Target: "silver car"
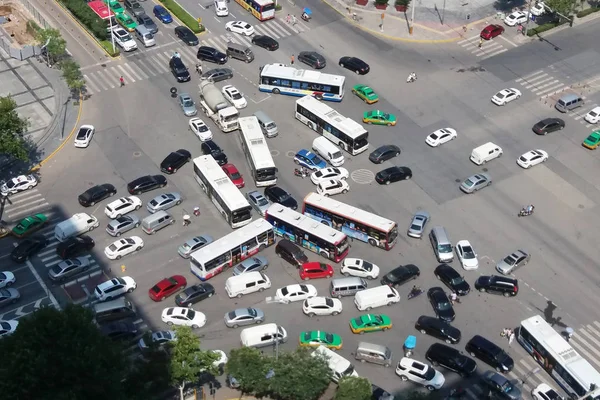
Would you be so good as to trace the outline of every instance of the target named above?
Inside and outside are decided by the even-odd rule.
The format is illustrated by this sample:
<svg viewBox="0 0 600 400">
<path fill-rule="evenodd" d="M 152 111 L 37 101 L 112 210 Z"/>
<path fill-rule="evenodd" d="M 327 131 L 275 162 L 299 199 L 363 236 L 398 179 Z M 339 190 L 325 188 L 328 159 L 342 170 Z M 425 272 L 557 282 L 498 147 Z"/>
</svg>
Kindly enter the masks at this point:
<svg viewBox="0 0 600 400">
<path fill-rule="evenodd" d="M 224 322 L 227 327 L 234 328 L 241 326 L 249 325 L 254 324 L 259 324 L 265 321 L 264 311 L 256 308 L 239 308 L 225 314 L 224 318 Z"/>
<path fill-rule="evenodd" d="M 190 257 L 193 252 L 214 241 L 214 238 L 208 235 L 202 235 L 191 238 L 184 243 L 178 248 L 178 254 L 182 257 L 186 259 Z"/>
<path fill-rule="evenodd" d="M 245 273 L 264 270 L 268 268 L 268 261 L 265 257 L 261 256 L 255 256 L 246 259 L 236 266 L 234 267 L 233 271 L 233 275 L 240 275 Z"/>
<path fill-rule="evenodd" d="M 106 228 L 106 230 L 109 235 L 118 237 L 122 234 L 132 229 L 137 228 L 140 224 L 140 219 L 134 214 L 129 214 L 117 218 L 109 222 Z"/>
<path fill-rule="evenodd" d="M 140 339 L 138 343 L 138 347 L 142 350 L 147 350 L 153 344 L 159 348 L 165 345 L 166 343 L 177 340 L 176 332 L 171 330 L 164 331 L 149 332 Z"/>
<path fill-rule="evenodd" d="M 154 213 L 162 210 L 166 210 L 178 205 L 182 203 L 181 194 L 174 192 L 170 192 L 159 195 L 152 199 L 147 205 L 147 209 L 150 213 Z"/>
<path fill-rule="evenodd" d="M 491 178 L 488 174 L 484 173 L 479 173 L 481 174 L 476 174 L 468 178 L 461 184 L 460 189 L 464 192 L 468 194 L 473 193 L 485 187 L 489 186 L 492 182 Z"/>
<path fill-rule="evenodd" d="M 251 191 L 247 193 L 247 197 L 251 205 L 263 218 L 266 214 L 266 212 L 270 205 L 270 202 L 258 191 Z"/>
<path fill-rule="evenodd" d="M 419 211 L 414 215 L 407 232 L 407 235 L 414 238 L 422 238 L 424 231 L 426 223 L 429 221 L 430 217 L 429 213 L 425 211 Z"/>
<path fill-rule="evenodd" d="M 4 306 L 9 304 L 16 303 L 21 296 L 19 291 L 17 289 L 11 288 L 7 288 L 3 289 L 0 289 L 0 307 Z"/>
<path fill-rule="evenodd" d="M 78 258 L 69 259 L 62 261 L 51 268 L 48 273 L 50 279 L 54 281 L 61 281 L 85 271 L 90 268 L 90 261 L 88 257 L 76 257 Z"/>
<path fill-rule="evenodd" d="M 530 254 L 522 250 L 518 250 L 513 253 L 509 255 L 499 262 L 498 262 L 496 266 L 496 270 L 502 274 L 507 275 L 511 273 L 517 269 L 525 265 L 529 262 L 530 258 Z"/>
<path fill-rule="evenodd" d="M 181 93 L 179 96 L 179 103 L 183 111 L 186 116 L 191 117 L 197 115 L 197 109 L 195 105 L 195 103 L 190 95 L 186 93 Z"/>
</svg>

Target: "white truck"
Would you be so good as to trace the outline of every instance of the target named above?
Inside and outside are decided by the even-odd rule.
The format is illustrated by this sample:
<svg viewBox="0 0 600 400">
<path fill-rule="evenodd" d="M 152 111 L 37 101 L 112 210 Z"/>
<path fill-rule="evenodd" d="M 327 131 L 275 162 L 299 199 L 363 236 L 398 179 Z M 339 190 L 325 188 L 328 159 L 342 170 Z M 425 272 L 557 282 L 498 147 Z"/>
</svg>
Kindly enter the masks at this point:
<svg viewBox="0 0 600 400">
<path fill-rule="evenodd" d="M 207 81 L 200 82 L 199 89 L 200 105 L 206 115 L 215 122 L 216 125 L 224 132 L 230 132 L 239 129 L 239 113 L 237 109 L 229 104 L 222 94 L 220 90 L 215 86 L 213 82 Z"/>
</svg>

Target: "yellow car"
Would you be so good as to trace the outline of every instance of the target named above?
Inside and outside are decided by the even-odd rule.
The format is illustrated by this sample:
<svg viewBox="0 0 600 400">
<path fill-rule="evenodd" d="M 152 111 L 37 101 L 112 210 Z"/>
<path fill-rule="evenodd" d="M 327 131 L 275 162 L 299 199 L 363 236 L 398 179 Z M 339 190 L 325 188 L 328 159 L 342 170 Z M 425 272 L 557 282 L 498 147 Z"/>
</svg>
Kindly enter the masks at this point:
<svg viewBox="0 0 600 400">
<path fill-rule="evenodd" d="M 359 317 L 350 320 L 350 327 L 352 332 L 355 333 L 362 334 L 366 332 L 378 331 L 382 330 L 383 331 L 390 329 L 392 326 L 392 322 L 390 318 L 386 315 L 382 314 L 378 315 L 374 314 L 366 314 Z"/>
<path fill-rule="evenodd" d="M 364 112 L 363 117 L 363 123 L 382 125 L 392 126 L 396 125 L 396 116 L 392 114 L 386 113 L 380 110 L 375 110 L 369 111 Z"/>
<path fill-rule="evenodd" d="M 600 130 L 592 132 L 583 142 L 582 145 L 587 148 L 593 150 L 599 147 L 600 145 Z"/>
</svg>

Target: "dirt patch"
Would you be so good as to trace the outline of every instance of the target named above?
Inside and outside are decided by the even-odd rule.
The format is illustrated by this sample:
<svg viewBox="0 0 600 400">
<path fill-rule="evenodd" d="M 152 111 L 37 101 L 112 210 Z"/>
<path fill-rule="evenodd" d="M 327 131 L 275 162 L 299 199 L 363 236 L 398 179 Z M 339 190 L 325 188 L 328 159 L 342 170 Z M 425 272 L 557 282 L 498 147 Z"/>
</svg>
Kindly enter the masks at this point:
<svg viewBox="0 0 600 400">
<path fill-rule="evenodd" d="M 36 40 L 27 30 L 27 20 L 28 22 L 27 14 L 25 14 L 20 5 L 12 3 L 6 3 L 0 6 L 0 16 L 5 18 L 6 22 L 0 26 L 7 32 L 16 43 L 22 46 L 25 45 L 32 45 L 36 44 Z"/>
</svg>

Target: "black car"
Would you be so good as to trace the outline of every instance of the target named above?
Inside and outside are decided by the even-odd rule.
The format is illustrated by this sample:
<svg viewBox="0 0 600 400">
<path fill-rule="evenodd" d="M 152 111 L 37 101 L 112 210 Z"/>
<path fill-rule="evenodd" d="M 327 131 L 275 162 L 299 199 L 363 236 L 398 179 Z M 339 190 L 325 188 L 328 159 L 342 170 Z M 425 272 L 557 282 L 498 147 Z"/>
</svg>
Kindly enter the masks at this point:
<svg viewBox="0 0 600 400">
<path fill-rule="evenodd" d="M 363 75 L 367 74 L 370 70 L 369 65 L 361 59 L 354 57 L 346 56 L 340 58 L 339 63 L 340 66 L 355 72 L 356 74 Z"/>
<path fill-rule="evenodd" d="M 298 61 L 302 62 L 316 69 L 323 69 L 326 65 L 326 61 L 324 57 L 320 54 L 316 52 L 310 51 L 305 51 L 298 54 Z"/>
<path fill-rule="evenodd" d="M 211 284 L 207 283 L 200 283 L 187 288 L 176 296 L 175 301 L 176 305 L 182 307 L 190 307 L 194 304 L 205 299 L 209 298 L 213 296 L 215 292 L 214 288 Z"/>
<path fill-rule="evenodd" d="M 178 151 L 172 152 L 161 162 L 160 167 L 161 171 L 165 173 L 170 174 L 176 173 L 178 169 L 179 169 L 188 162 L 191 158 L 191 153 L 184 149 L 179 149 Z"/>
<path fill-rule="evenodd" d="M 454 292 L 458 295 L 461 296 L 467 295 L 470 291 L 470 286 L 458 272 L 454 268 L 447 264 L 440 264 L 434 271 L 435 276 L 440 280 Z"/>
<path fill-rule="evenodd" d="M 375 164 L 379 164 L 400 155 L 401 151 L 399 147 L 395 145 L 384 145 L 379 147 L 369 154 L 369 160 Z"/>
<path fill-rule="evenodd" d="M 41 235 L 36 235 L 25 239 L 22 241 L 12 250 L 11 255 L 12 260 L 18 263 L 23 263 L 44 248 L 48 243 L 47 239 Z"/>
<path fill-rule="evenodd" d="M 84 235 L 70 238 L 63 242 L 59 243 L 56 249 L 58 256 L 64 259 L 72 258 L 85 252 L 89 252 L 95 245 L 94 241 L 91 237 Z"/>
<path fill-rule="evenodd" d="M 488 276 L 481 275 L 476 281 L 474 285 L 475 289 L 481 292 L 488 292 L 494 294 L 500 294 L 506 297 L 515 296 L 518 294 L 518 283 L 517 279 L 512 278 L 505 276 L 498 276 L 494 275 Z"/>
<path fill-rule="evenodd" d="M 434 343 L 428 349 L 425 356 L 434 366 L 440 365 L 459 374 L 463 377 L 467 377 L 473 374 L 477 367 L 477 363 L 472 359 L 464 355 L 458 350 L 452 347 L 439 343 Z"/>
<path fill-rule="evenodd" d="M 499 372 L 503 372 L 503 373 L 511 371 L 514 367 L 514 361 L 505 351 L 495 344 L 487 339 L 479 335 L 475 335 L 465 346 L 466 351 L 473 357 L 476 357 L 495 368 Z"/>
<path fill-rule="evenodd" d="M 136 18 L 139 25 L 142 25 L 148 29 L 152 34 L 156 34 L 158 32 L 158 28 L 156 24 L 151 17 L 144 13 L 139 15 Z"/>
<path fill-rule="evenodd" d="M 269 36 L 263 35 L 256 35 L 252 37 L 252 43 L 259 47 L 261 47 L 265 49 L 270 51 L 274 51 L 278 49 L 279 47 L 279 43 L 274 39 Z"/>
<path fill-rule="evenodd" d="M 371 400 L 393 400 L 394 396 L 388 392 L 378 386 L 374 384 L 372 384 L 372 393 Z"/>
<path fill-rule="evenodd" d="M 540 121 L 534 125 L 532 129 L 536 134 L 541 135 L 545 135 L 554 131 L 561 130 L 565 127 L 565 121 L 559 118 L 547 118 Z"/>
<path fill-rule="evenodd" d="M 410 168 L 404 167 L 394 166 L 381 171 L 376 174 L 376 181 L 380 184 L 388 184 L 402 180 L 406 180 L 412 178 L 412 172 Z"/>
<path fill-rule="evenodd" d="M 199 44 L 199 42 L 198 38 L 188 27 L 184 26 L 177 26 L 174 30 L 176 36 L 189 46 L 195 46 Z"/>
<path fill-rule="evenodd" d="M 100 325 L 100 330 L 103 335 L 113 340 L 131 340 L 135 338 L 138 334 L 138 330 L 134 324 L 133 320 L 129 319 L 122 320 L 113 322 L 106 324 Z"/>
<path fill-rule="evenodd" d="M 130 194 L 140 194 L 160 187 L 161 188 L 167 186 L 167 179 L 162 175 L 148 175 L 136 179 L 126 185 Z"/>
<path fill-rule="evenodd" d="M 218 145 L 212 140 L 209 140 L 202 143 L 201 148 L 203 155 L 211 155 L 217 162 L 221 166 L 227 164 L 228 160 L 226 155 Z"/>
<path fill-rule="evenodd" d="M 426 316 L 421 316 L 415 324 L 415 329 L 424 334 L 428 334 L 444 341 L 449 344 L 455 344 L 459 342 L 461 337 L 461 333 L 460 330 L 437 318 Z"/>
<path fill-rule="evenodd" d="M 228 56 L 215 48 L 207 46 L 200 46 L 197 53 L 197 59 L 204 61 L 208 61 L 219 64 L 224 64 L 228 61 Z"/>
<path fill-rule="evenodd" d="M 382 285 L 394 286 L 401 285 L 420 276 L 420 271 L 418 267 L 412 264 L 403 265 L 397 267 L 382 277 L 381 281 L 380 281 Z"/>
<path fill-rule="evenodd" d="M 190 81 L 191 77 L 188 69 L 185 65 L 180 57 L 172 57 L 169 62 L 169 66 L 172 73 L 178 82 L 185 82 Z"/>
<path fill-rule="evenodd" d="M 281 188 L 277 186 L 269 186 L 264 191 L 264 195 L 267 199 L 273 203 L 278 203 L 286 207 L 296 210 L 298 207 L 298 203 L 288 192 Z"/>
<path fill-rule="evenodd" d="M 98 202 L 115 195 L 117 192 L 116 188 L 111 184 L 100 184 L 102 185 L 97 185 L 87 190 L 83 193 L 78 196 L 78 201 L 82 206 L 87 207 L 94 206 Z"/>
<path fill-rule="evenodd" d="M 451 303 L 449 299 L 444 290 L 440 287 L 433 287 L 428 290 L 427 294 L 431 304 L 438 318 L 449 323 L 455 319 L 455 312 Z"/>
<path fill-rule="evenodd" d="M 205 72 L 201 75 L 200 80 L 208 80 L 213 82 L 217 82 L 233 78 L 233 71 L 228 68 L 216 68 Z"/>
</svg>

